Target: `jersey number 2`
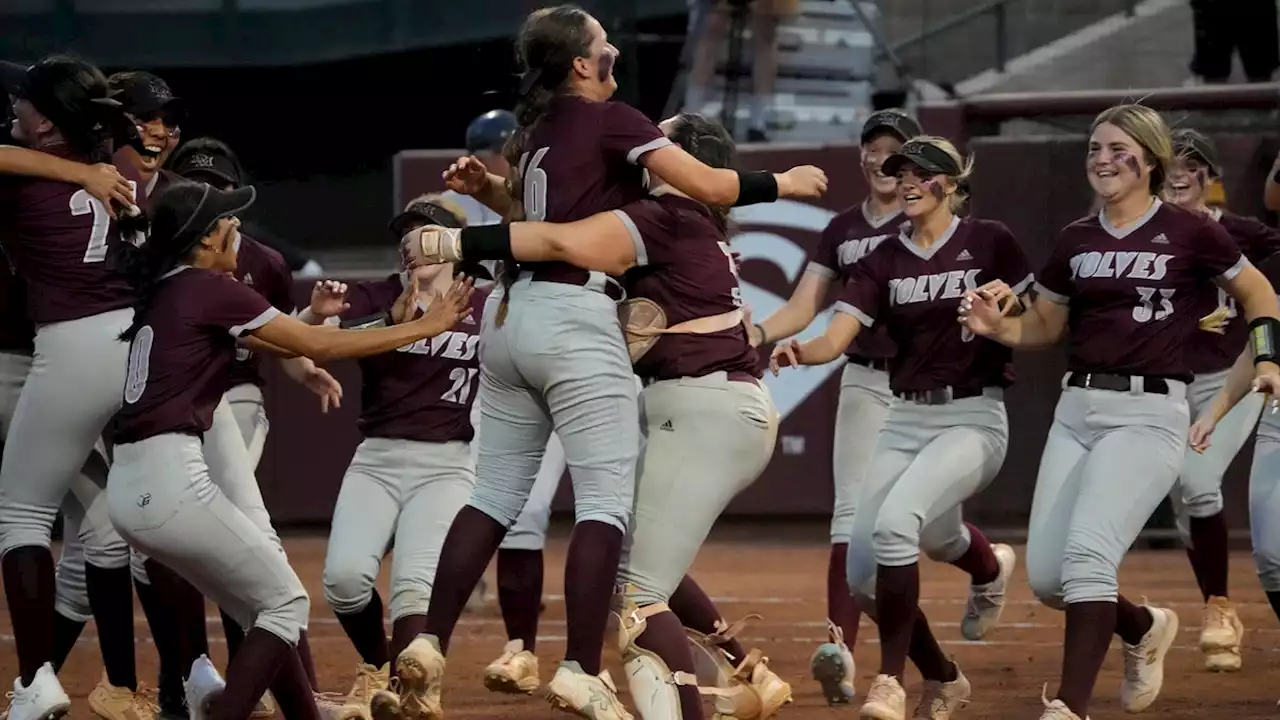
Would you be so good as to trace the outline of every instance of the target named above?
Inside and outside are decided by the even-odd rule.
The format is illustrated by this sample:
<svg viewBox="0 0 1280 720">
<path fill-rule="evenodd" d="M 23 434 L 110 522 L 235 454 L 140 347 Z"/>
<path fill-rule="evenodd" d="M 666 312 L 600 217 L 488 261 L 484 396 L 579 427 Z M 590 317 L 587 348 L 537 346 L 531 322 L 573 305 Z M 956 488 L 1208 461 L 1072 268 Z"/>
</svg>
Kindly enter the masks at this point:
<svg viewBox="0 0 1280 720">
<path fill-rule="evenodd" d="M 105 261 L 108 251 L 108 240 L 111 218 L 103 203 L 83 189 L 79 189 L 70 197 L 69 207 L 73 216 L 91 214 L 93 222 L 89 240 L 82 263 L 97 263 Z M 128 182 L 136 195 L 136 182 L 130 179 Z"/>
</svg>

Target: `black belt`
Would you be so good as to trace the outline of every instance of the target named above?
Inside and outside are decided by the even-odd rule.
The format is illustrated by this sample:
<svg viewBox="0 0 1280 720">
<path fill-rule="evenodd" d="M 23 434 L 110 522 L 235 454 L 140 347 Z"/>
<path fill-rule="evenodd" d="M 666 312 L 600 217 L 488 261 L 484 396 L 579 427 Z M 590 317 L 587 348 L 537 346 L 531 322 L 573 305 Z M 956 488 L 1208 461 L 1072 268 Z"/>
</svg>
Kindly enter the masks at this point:
<svg viewBox="0 0 1280 720">
<path fill-rule="evenodd" d="M 954 400 L 976 397 L 984 395 L 986 387 L 954 388 L 950 386 L 923 391 L 908 391 L 902 392 L 894 391 L 893 395 L 897 398 L 919 404 L 932 405 L 939 405 L 948 403 Z"/>
<path fill-rule="evenodd" d="M 1131 376 L 1107 373 L 1091 373 L 1069 372 L 1066 384 L 1070 387 L 1089 389 L 1100 389 L 1121 392 L 1130 392 L 1133 387 Z M 1169 394 L 1169 383 L 1165 378 L 1157 377 L 1141 376 L 1141 390 L 1146 393 Z"/>
<path fill-rule="evenodd" d="M 861 356 L 848 356 L 848 362 L 875 370 L 887 372 L 889 368 L 887 359 L 874 359 Z"/>
</svg>

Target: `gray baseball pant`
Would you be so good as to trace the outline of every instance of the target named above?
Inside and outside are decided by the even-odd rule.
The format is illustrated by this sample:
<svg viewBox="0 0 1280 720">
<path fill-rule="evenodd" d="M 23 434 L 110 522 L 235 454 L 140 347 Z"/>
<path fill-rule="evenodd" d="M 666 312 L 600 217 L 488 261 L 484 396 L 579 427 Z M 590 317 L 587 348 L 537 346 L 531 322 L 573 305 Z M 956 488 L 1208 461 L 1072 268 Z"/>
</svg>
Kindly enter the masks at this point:
<svg viewBox="0 0 1280 720">
<path fill-rule="evenodd" d="M 480 346 L 481 422 L 476 487 L 469 504 L 509 528 L 516 522 L 532 490 L 552 428 L 562 442 L 574 487 L 576 522 L 599 521 L 626 531 L 634 489 L 635 468 L 640 442 L 636 387 L 632 368 L 617 318 L 615 302 L 606 294 L 603 276 L 593 272 L 592 284 L 586 287 L 521 279 L 513 284 L 507 317 L 500 327 L 494 321 L 503 292 L 497 289 L 487 300 L 482 323 Z"/>
<path fill-rule="evenodd" d="M 6 437 L 6 450 L 0 463 L 0 555 L 15 547 L 31 546 L 50 547 L 52 526 L 63 502 L 110 419 L 121 405 L 130 345 L 117 337 L 130 323 L 134 311 L 125 309 L 38 327 L 31 367 L 20 393 Z M 127 562 L 127 554 L 110 558 L 109 563 Z"/>
<path fill-rule="evenodd" d="M 550 435 L 535 481 L 529 496 L 516 522 L 508 531 L 500 545 L 500 549 L 539 551 L 544 549 L 548 529 L 552 503 L 566 469 L 564 449 L 554 431 Z M 481 402 L 477 399 L 473 404 L 471 420 L 473 426 L 478 432 L 481 422 Z M 479 442 L 474 439 L 471 445 L 473 468 L 478 459 Z"/>
<path fill-rule="evenodd" d="M 215 484 L 200 439 L 191 435 L 165 434 L 117 446 L 106 493 L 111 521 L 129 544 L 179 574 L 244 628 L 261 627 L 293 645 L 308 624 L 309 596 L 288 561 L 277 537 L 268 534 Z M 254 484 L 250 470 L 245 484 Z M 247 453 L 240 452 L 247 468 Z"/>
<path fill-rule="evenodd" d="M 780 417 L 764 385 L 729 380 L 723 371 L 704 376 L 659 381 L 645 387 L 640 396 L 645 446 L 639 465 L 632 525 L 623 547 L 618 579 L 627 589 L 628 597 L 641 606 L 668 601 L 693 562 L 714 523 L 729 502 L 757 479 L 772 457 Z"/>
<path fill-rule="evenodd" d="M 887 372 L 866 367 L 853 363 L 846 363 L 841 377 L 839 401 L 836 416 L 833 449 L 834 506 L 830 532 L 831 544 L 848 543 L 863 481 L 870 466 L 878 435 L 886 420 L 893 397 L 890 390 Z"/>
<path fill-rule="evenodd" d="M 106 455 L 105 448 L 99 439 L 92 454 L 74 481 L 60 508 L 63 516 L 63 534 L 61 554 L 56 567 L 55 609 L 64 617 L 87 623 L 92 618 L 85 578 L 86 553 L 97 567 L 116 568 L 128 561 L 129 548 L 110 523 L 105 505 Z M 5 436 L 11 426 L 16 407 L 32 363 L 31 356 L 13 353 L 0 353 L 0 437 Z"/>
<path fill-rule="evenodd" d="M 333 516 L 323 573 L 324 596 L 336 614 L 360 613 L 370 602 L 383 557 L 394 542 L 389 607 L 393 621 L 408 615 L 426 615 L 441 549 L 455 514 L 467 503 L 476 481 L 468 442 L 431 443 L 399 439 L 366 438 L 357 448 L 344 477 Z"/>
<path fill-rule="evenodd" d="M 261 459 L 270 427 L 265 407 L 262 389 L 257 385 L 250 383 L 242 383 L 229 389 L 225 397 L 229 403 L 247 450 L 252 467 L 256 469 Z"/>
<path fill-rule="evenodd" d="M 1143 393 L 1142 377 L 1131 377 L 1132 389 L 1125 392 L 1068 387 L 1064 376 L 1063 389 L 1043 452 L 1033 497 L 1025 564 L 1033 593 L 1046 605 L 1062 610 L 1067 603 L 1115 601 L 1118 593 L 1117 572 L 1122 559 L 1158 505 L 1175 484 L 1186 453 L 1189 418 L 1185 383 L 1169 380 L 1169 395 Z"/>
<path fill-rule="evenodd" d="M 265 505 L 255 475 L 253 461 L 245 445 L 241 430 L 225 394 L 215 409 L 210 429 L 203 436 L 203 458 L 210 479 L 226 498 L 266 536 L 284 552 Z M 131 568 L 134 579 L 149 585 L 145 567 L 146 553 L 135 547 L 131 559 Z"/>
<path fill-rule="evenodd" d="M 1249 505 L 1253 555 L 1261 586 L 1265 592 L 1280 592 L 1280 415 L 1273 414 L 1269 408 L 1262 415 L 1259 425 L 1250 478 Z M 1218 433 L 1215 429 L 1214 442 Z"/>
<path fill-rule="evenodd" d="M 1008 423 L 1001 389 L 990 387 L 983 395 L 933 406 L 895 398 L 876 444 L 869 469 L 862 486 L 848 547 L 846 577 L 851 592 L 873 599 L 877 566 L 898 567 L 917 563 L 921 551 L 939 562 L 952 562 L 967 552 L 971 538 L 962 517 L 962 503 L 986 487 L 999 471 L 1008 448 Z"/>
<path fill-rule="evenodd" d="M 1178 480 L 1170 494 L 1178 533 L 1185 546 L 1191 547 L 1190 518 L 1209 518 L 1223 511 L 1223 499 L 1221 489 L 1224 472 L 1252 433 L 1257 424 L 1264 400 L 1261 394 L 1251 393 L 1235 406 L 1217 425 L 1213 433 L 1210 447 L 1201 455 L 1188 447 Z M 1229 370 L 1197 375 L 1187 389 L 1189 416 L 1193 422 L 1223 388 Z"/>
</svg>

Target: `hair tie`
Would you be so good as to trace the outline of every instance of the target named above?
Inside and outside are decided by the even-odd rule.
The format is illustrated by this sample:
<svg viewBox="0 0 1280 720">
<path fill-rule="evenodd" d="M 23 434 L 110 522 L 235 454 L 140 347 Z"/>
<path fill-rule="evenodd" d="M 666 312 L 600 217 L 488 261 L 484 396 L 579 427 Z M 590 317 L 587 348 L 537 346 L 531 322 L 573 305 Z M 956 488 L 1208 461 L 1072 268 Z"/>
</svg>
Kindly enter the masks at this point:
<svg viewBox="0 0 1280 720">
<path fill-rule="evenodd" d="M 519 89 L 519 93 L 522 97 L 528 95 L 534 87 L 540 82 L 542 75 L 542 70 L 539 68 L 534 68 L 527 71 L 522 75 Z"/>
</svg>

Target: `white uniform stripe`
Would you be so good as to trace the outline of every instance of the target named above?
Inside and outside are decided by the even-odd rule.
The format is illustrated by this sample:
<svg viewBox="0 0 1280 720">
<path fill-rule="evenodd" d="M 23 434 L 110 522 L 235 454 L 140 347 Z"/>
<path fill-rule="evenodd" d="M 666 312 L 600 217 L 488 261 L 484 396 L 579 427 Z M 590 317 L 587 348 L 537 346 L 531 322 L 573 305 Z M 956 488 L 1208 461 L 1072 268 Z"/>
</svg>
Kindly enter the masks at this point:
<svg viewBox="0 0 1280 720">
<path fill-rule="evenodd" d="M 647 254 L 647 250 L 637 226 L 625 211 L 618 209 L 612 211 L 622 222 L 626 228 L 632 240 L 636 258 L 635 262 L 637 266 L 647 266 L 648 262 Z"/>
<path fill-rule="evenodd" d="M 1034 281 L 1034 274 L 1029 274 L 1021 281 L 1011 287 L 1011 289 L 1015 295 L 1019 296 L 1024 294 Z"/>
<path fill-rule="evenodd" d="M 836 276 L 836 271 L 826 266 L 816 262 L 809 262 L 805 269 L 805 273 L 812 273 L 825 279 L 830 279 Z"/>
<path fill-rule="evenodd" d="M 250 331 L 255 330 L 263 326 L 281 314 L 277 308 L 270 307 L 255 318 L 242 325 L 234 326 L 230 328 L 230 334 L 235 337 L 239 337 L 244 333 Z"/>
<path fill-rule="evenodd" d="M 865 327 L 872 327 L 874 324 L 874 319 L 858 308 L 848 303 L 839 301 L 834 304 L 833 309 L 837 312 L 845 313 L 854 317 Z"/>
<path fill-rule="evenodd" d="M 1251 265 L 1250 261 L 1242 254 L 1237 261 L 1220 276 L 1223 281 L 1231 281 L 1236 277 L 1247 267 Z"/>
<path fill-rule="evenodd" d="M 634 148 L 627 153 L 627 162 L 634 164 L 638 161 L 640 157 L 647 153 L 667 146 L 672 144 L 668 138 L 663 137 L 655 139 L 649 142 Z"/>
<path fill-rule="evenodd" d="M 1038 282 L 1034 282 L 1034 288 L 1038 294 L 1053 302 L 1064 305 L 1069 304 L 1069 298 L 1066 296 L 1053 291 L 1047 288 Z"/>
</svg>

